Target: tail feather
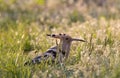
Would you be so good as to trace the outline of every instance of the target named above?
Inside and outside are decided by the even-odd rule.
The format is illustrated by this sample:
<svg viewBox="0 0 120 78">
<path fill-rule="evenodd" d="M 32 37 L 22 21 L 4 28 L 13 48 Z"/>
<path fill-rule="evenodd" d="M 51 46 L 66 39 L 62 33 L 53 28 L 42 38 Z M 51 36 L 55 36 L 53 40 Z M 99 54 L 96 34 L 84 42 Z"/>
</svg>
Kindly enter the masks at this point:
<svg viewBox="0 0 120 78">
<path fill-rule="evenodd" d="M 36 57 L 32 60 L 28 61 L 24 63 L 24 66 L 29 65 L 39 64 L 41 61 L 41 57 L 43 56 L 38 56 Z"/>
</svg>

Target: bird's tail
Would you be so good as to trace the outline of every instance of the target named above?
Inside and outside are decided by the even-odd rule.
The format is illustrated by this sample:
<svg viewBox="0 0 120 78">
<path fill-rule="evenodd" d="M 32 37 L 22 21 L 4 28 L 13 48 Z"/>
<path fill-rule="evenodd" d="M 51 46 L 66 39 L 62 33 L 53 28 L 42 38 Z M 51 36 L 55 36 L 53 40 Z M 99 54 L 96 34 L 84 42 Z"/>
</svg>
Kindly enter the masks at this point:
<svg viewBox="0 0 120 78">
<path fill-rule="evenodd" d="M 35 58 L 24 63 L 24 66 L 29 65 L 39 64 L 41 62 L 42 58 L 41 57 L 43 56 L 39 56 L 35 57 Z"/>
<path fill-rule="evenodd" d="M 30 61 L 28 61 L 24 63 L 24 66 L 31 65 L 33 63 Z"/>
</svg>

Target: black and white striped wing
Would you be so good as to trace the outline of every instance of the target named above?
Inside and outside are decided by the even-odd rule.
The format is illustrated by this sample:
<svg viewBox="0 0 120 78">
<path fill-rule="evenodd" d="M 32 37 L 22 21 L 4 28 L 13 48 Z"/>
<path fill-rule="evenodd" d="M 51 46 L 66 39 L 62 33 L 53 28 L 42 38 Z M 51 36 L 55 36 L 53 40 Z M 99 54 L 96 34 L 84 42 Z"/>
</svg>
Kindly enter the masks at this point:
<svg viewBox="0 0 120 78">
<path fill-rule="evenodd" d="M 44 53 L 43 54 L 43 55 L 38 56 L 34 58 L 30 63 L 29 61 L 29 64 L 38 64 L 42 62 L 40 61 L 48 61 L 49 59 L 53 61 L 54 61 L 57 55 L 57 47 L 56 46 L 49 49 Z M 28 63 L 27 61 L 25 64 L 26 66 Z"/>
</svg>

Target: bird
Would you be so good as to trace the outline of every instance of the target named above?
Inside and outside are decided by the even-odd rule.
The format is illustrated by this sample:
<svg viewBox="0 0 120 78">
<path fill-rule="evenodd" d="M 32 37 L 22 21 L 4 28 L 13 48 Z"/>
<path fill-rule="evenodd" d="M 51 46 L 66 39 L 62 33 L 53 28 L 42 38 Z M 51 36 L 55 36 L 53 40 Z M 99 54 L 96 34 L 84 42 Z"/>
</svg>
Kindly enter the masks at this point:
<svg viewBox="0 0 120 78">
<path fill-rule="evenodd" d="M 70 51 L 71 44 L 74 40 L 75 41 L 87 42 L 85 40 L 77 38 L 73 38 L 67 34 L 63 34 L 59 33 L 61 34 L 47 34 L 47 36 L 57 39 L 61 40 L 60 41 L 59 43 L 56 42 L 57 45 L 50 48 L 48 50 L 42 54 L 38 56 L 37 56 L 31 60 L 24 63 L 24 65 L 29 65 L 33 64 L 31 65 L 38 64 L 39 64 L 43 61 L 45 61 L 45 62 L 49 60 L 49 61 L 53 62 L 57 61 L 55 60 L 58 59 L 58 62 L 63 63 L 66 59 L 67 61 Z"/>
</svg>

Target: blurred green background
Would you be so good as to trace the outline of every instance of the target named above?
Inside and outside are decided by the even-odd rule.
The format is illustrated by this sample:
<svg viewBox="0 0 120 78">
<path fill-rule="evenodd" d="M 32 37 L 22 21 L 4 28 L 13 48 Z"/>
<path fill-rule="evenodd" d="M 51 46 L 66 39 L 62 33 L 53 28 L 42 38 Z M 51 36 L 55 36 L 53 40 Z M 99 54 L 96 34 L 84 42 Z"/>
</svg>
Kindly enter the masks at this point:
<svg viewBox="0 0 120 78">
<path fill-rule="evenodd" d="M 79 22 L 83 22 L 88 21 L 92 19 L 98 19 L 102 17 L 106 18 L 107 19 L 119 19 L 120 17 L 120 1 L 118 0 L 0 0 L 0 27 L 3 28 L 7 29 L 8 25 L 13 24 L 15 25 L 16 24 L 19 22 L 23 22 L 29 24 L 33 23 L 37 23 L 39 26 L 43 26 L 43 28 L 46 26 L 51 26 L 49 27 L 50 29 L 54 27 L 69 25 L 70 27 L 72 23 Z"/>
</svg>

